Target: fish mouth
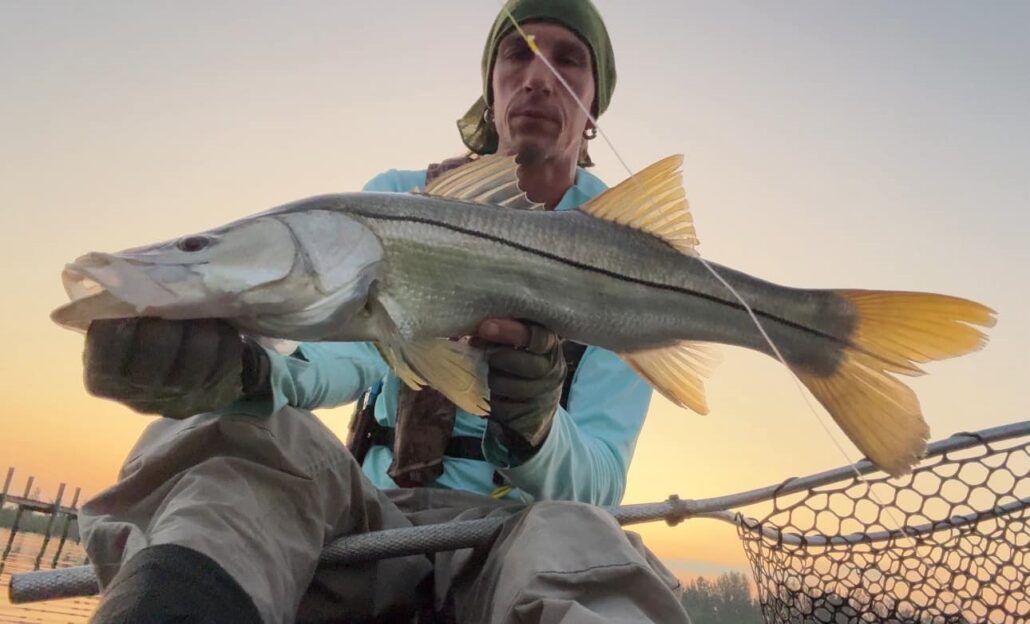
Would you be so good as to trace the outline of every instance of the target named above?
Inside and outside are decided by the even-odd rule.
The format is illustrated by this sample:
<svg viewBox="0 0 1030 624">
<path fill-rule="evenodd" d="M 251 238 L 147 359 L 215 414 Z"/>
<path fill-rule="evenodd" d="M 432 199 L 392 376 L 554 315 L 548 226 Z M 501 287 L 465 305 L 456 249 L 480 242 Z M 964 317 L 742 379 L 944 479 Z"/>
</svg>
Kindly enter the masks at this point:
<svg viewBox="0 0 1030 624">
<path fill-rule="evenodd" d="M 110 254 L 90 253 L 79 258 L 66 266 L 62 273 L 62 281 L 70 302 L 51 312 L 51 319 L 61 326 L 84 331 L 93 320 L 142 316 L 150 309 L 171 305 L 177 301 L 177 295 L 131 262 Z"/>
</svg>

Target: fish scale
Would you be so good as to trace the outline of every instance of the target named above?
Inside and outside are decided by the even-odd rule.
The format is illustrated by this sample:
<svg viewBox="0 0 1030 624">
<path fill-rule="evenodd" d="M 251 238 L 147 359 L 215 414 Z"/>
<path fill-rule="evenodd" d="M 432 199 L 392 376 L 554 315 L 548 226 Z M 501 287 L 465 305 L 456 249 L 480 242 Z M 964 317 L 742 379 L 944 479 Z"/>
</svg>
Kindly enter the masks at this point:
<svg viewBox="0 0 1030 624">
<path fill-rule="evenodd" d="M 570 339 L 620 352 L 648 348 L 684 339 L 731 344 L 768 352 L 768 347 L 743 309 L 695 258 L 676 252 L 648 234 L 573 211 L 553 213 L 506 210 L 421 196 L 389 197 L 372 203 L 355 214 L 384 241 L 386 252 L 385 292 L 401 301 L 411 318 L 398 323 L 409 337 L 467 335 L 483 318 L 494 316 L 529 318 L 547 325 Z M 725 267 L 718 267 L 722 275 L 748 300 L 760 302 L 759 313 L 766 308 L 812 314 L 804 305 L 820 310 L 833 306 L 833 292 L 790 290 Z M 832 336 L 847 331 L 847 319 L 829 329 Z M 819 323 L 829 326 L 832 315 L 816 314 Z M 418 296 L 427 291 L 437 294 L 452 293 L 451 298 Z M 653 267 L 651 275 L 641 269 Z M 514 289 L 522 296 L 509 296 Z"/>
</svg>

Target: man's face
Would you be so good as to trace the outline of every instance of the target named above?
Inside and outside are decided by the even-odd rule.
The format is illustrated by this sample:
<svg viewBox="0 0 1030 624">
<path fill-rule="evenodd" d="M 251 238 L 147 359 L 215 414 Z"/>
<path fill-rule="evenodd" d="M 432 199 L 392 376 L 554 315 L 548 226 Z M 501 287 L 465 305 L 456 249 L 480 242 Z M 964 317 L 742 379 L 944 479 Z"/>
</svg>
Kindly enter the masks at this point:
<svg viewBox="0 0 1030 624">
<path fill-rule="evenodd" d="M 498 153 L 531 155 L 548 159 L 563 156 L 578 158 L 580 143 L 589 118 L 547 67 L 533 52 L 518 32 L 512 32 L 499 42 L 492 77 L 492 86 L 494 121 L 499 137 Z M 595 96 L 591 51 L 576 35 L 558 24 L 538 22 L 525 24 L 523 30 L 533 36 L 541 51 L 570 86 L 578 99 L 590 110 Z"/>
</svg>

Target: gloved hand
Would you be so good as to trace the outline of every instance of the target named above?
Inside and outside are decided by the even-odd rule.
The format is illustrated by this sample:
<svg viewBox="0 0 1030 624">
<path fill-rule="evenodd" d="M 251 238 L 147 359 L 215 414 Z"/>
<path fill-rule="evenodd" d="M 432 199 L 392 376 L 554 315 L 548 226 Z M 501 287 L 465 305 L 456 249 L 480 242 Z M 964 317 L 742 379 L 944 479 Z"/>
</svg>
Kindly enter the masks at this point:
<svg viewBox="0 0 1030 624">
<path fill-rule="evenodd" d="M 258 344 L 243 340 L 235 328 L 223 321 L 215 319 L 176 321 L 154 318 L 97 320 L 92 323 L 87 333 L 84 354 L 84 376 L 86 389 L 93 395 L 118 401 L 139 412 L 157 414 L 178 419 L 225 407 L 243 397 L 259 394 L 268 387 L 268 356 Z"/>
<path fill-rule="evenodd" d="M 503 319 L 490 319 L 480 325 L 478 337 L 497 344 L 491 351 L 488 358 L 489 369 L 490 411 L 488 417 L 487 434 L 506 447 L 518 463 L 526 461 L 540 448 L 549 433 L 561 397 L 566 371 L 566 365 L 559 338 L 555 333 L 540 325 Z"/>
</svg>

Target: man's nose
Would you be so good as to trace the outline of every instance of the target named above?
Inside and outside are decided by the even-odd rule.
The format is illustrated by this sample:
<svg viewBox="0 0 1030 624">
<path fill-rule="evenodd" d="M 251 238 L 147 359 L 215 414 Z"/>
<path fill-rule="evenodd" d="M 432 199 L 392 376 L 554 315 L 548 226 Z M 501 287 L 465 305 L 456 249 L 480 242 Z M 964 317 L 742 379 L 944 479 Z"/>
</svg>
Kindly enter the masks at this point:
<svg viewBox="0 0 1030 624">
<path fill-rule="evenodd" d="M 526 68 L 523 80 L 523 90 L 527 92 L 532 92 L 537 91 L 548 95 L 554 92 L 555 88 L 555 79 L 552 73 L 541 58 L 535 55 Z"/>
</svg>

